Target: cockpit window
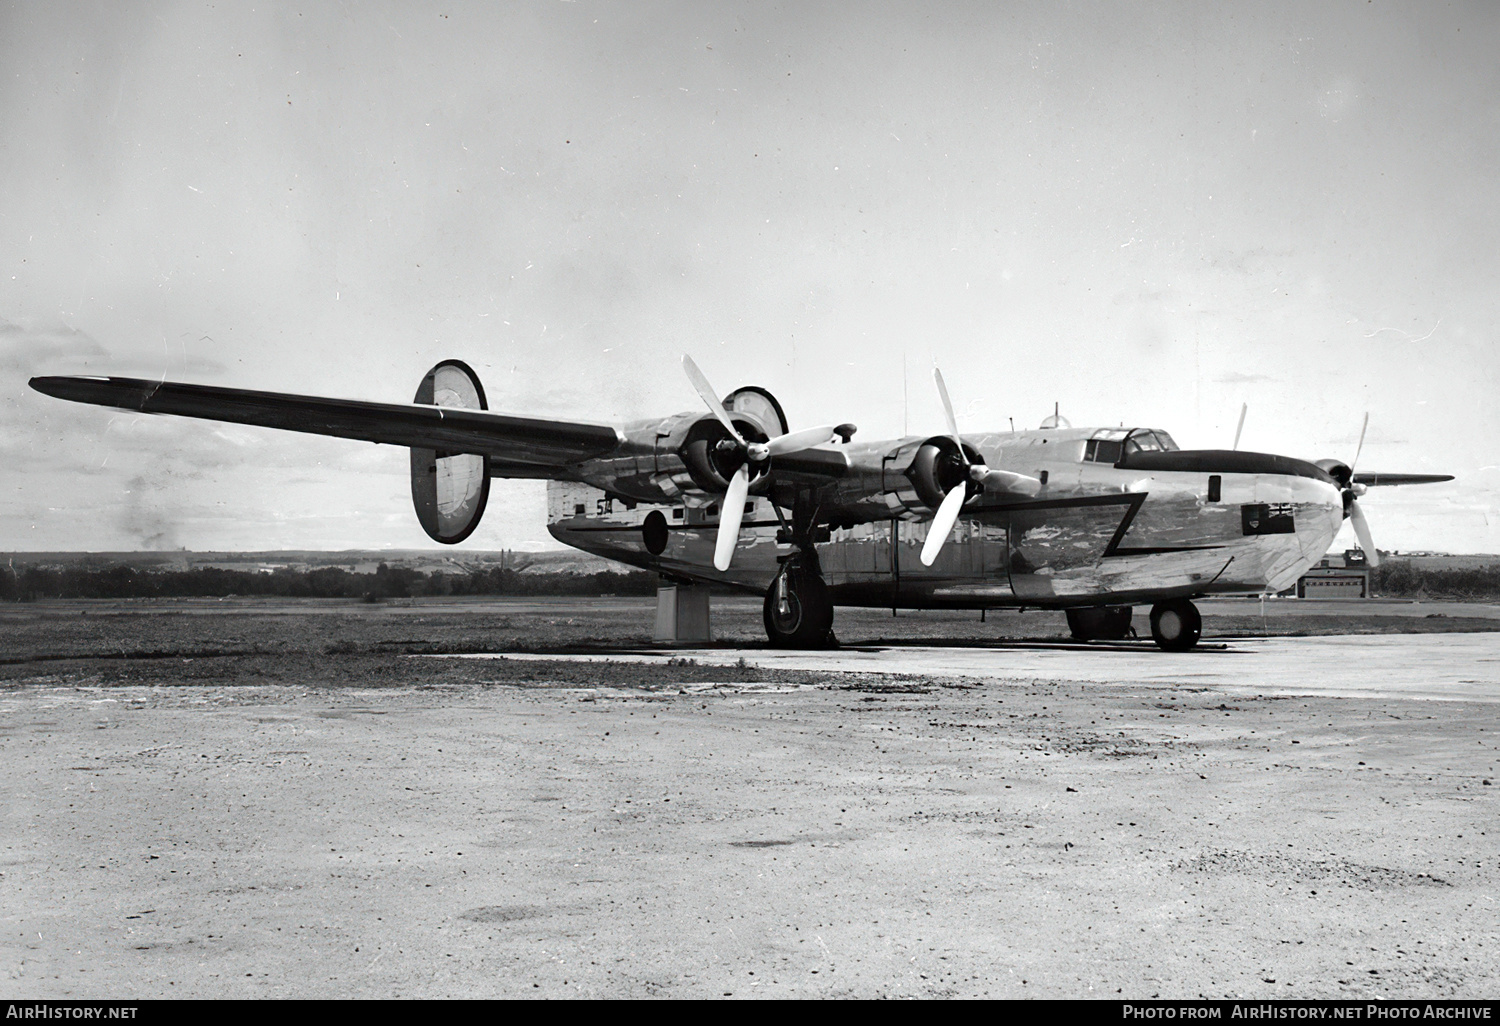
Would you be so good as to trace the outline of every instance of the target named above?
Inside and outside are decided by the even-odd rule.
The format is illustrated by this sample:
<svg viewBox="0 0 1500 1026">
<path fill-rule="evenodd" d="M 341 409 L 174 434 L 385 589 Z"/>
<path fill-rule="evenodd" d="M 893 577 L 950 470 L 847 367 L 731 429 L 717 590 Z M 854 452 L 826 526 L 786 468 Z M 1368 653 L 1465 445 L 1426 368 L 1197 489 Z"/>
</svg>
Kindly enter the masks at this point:
<svg viewBox="0 0 1500 1026">
<path fill-rule="evenodd" d="M 1125 449 L 1126 453 L 1141 451 L 1147 452 L 1160 451 L 1177 451 L 1178 447 L 1174 440 L 1164 431 L 1139 429 L 1132 432 L 1126 442 Z"/>
<path fill-rule="evenodd" d="M 1122 457 L 1122 441 L 1095 438 L 1087 441 L 1084 456 L 1085 461 L 1114 464 Z"/>
<path fill-rule="evenodd" d="M 1085 462 L 1096 462 L 1113 464 L 1119 462 L 1123 456 L 1133 452 L 1175 451 L 1179 448 L 1170 435 L 1163 431 L 1150 429 L 1120 429 L 1100 429 L 1085 443 L 1084 458 Z"/>
</svg>

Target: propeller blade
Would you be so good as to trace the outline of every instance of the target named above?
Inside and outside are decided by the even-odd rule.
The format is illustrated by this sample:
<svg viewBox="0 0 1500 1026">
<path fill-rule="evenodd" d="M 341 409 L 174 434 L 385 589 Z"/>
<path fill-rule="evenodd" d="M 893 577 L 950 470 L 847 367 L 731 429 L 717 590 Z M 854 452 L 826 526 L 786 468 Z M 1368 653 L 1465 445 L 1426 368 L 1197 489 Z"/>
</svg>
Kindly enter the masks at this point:
<svg viewBox="0 0 1500 1026">
<path fill-rule="evenodd" d="M 1372 472 L 1352 475 L 1352 481 L 1356 487 L 1391 486 L 1447 482 L 1454 479 L 1453 475 L 1439 474 L 1435 475 L 1421 474 L 1396 474 Z M 1356 494 L 1363 494 L 1357 491 Z"/>
<path fill-rule="evenodd" d="M 1350 464 L 1351 474 L 1358 461 L 1360 454 L 1361 454 L 1369 419 L 1369 414 L 1367 410 L 1364 417 L 1359 440 L 1354 460 Z"/>
<path fill-rule="evenodd" d="M 949 431 L 955 440 L 959 442 L 959 434 L 955 415 L 943 377 L 939 369 L 935 366 L 933 370 L 934 379 L 944 410 Z"/>
<path fill-rule="evenodd" d="M 829 442 L 838 437 L 832 424 L 786 433 L 772 439 L 764 446 L 767 456 L 776 456 L 809 448 Z M 753 442 L 750 447 L 753 451 L 758 448 Z"/>
<path fill-rule="evenodd" d="M 952 530 L 967 496 L 967 484 L 959 484 L 946 495 L 931 523 L 929 533 L 919 558 L 925 567 L 932 565 Z"/>
<path fill-rule="evenodd" d="M 1237 450 L 1248 408 L 1248 403 L 1242 403 L 1242 407 L 1232 447 L 1232 450 Z"/>
<path fill-rule="evenodd" d="M 1377 568 L 1380 564 L 1380 559 L 1366 520 L 1357 500 L 1351 502 L 1349 511 L 1350 519 L 1356 535 L 1365 554 L 1369 566 Z"/>
<path fill-rule="evenodd" d="M 1031 496 L 1038 494 L 1042 487 L 1042 483 L 1038 478 L 1003 470 L 992 470 L 976 464 L 971 470 L 971 474 L 983 487 L 987 493 L 1017 494 Z"/>
<path fill-rule="evenodd" d="M 742 446 L 746 444 L 729 417 L 715 391 L 690 356 L 685 354 L 682 361 L 684 369 L 690 381 L 705 404 L 730 433 Z"/>
<path fill-rule="evenodd" d="M 713 565 L 721 572 L 729 568 L 737 542 L 749 485 L 749 471 L 747 465 L 741 465 L 730 480 L 728 490 L 723 497 Z"/>
</svg>

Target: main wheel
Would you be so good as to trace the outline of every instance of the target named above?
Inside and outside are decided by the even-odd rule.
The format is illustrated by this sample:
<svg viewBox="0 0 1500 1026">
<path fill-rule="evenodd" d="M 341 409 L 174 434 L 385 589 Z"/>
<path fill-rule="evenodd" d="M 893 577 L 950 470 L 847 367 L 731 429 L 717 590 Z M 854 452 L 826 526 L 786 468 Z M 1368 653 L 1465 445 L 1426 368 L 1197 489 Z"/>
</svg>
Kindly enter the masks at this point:
<svg viewBox="0 0 1500 1026">
<path fill-rule="evenodd" d="M 1151 610 L 1150 621 L 1153 640 L 1163 650 L 1176 652 L 1190 650 L 1197 644 L 1201 636 L 1201 616 L 1193 603 L 1185 599 L 1175 599 L 1157 603 Z"/>
<path fill-rule="evenodd" d="M 1131 636 L 1133 608 L 1129 606 L 1111 606 L 1107 607 L 1092 607 L 1070 608 L 1065 611 L 1071 635 L 1075 640 L 1085 641 L 1094 640 L 1122 640 Z"/>
<path fill-rule="evenodd" d="M 809 648 L 827 645 L 833 618 L 833 610 L 825 582 L 818 575 L 795 569 L 785 572 L 785 592 L 782 594 L 782 577 L 778 577 L 768 589 L 764 604 L 764 624 L 772 646 L 791 648 Z"/>
</svg>

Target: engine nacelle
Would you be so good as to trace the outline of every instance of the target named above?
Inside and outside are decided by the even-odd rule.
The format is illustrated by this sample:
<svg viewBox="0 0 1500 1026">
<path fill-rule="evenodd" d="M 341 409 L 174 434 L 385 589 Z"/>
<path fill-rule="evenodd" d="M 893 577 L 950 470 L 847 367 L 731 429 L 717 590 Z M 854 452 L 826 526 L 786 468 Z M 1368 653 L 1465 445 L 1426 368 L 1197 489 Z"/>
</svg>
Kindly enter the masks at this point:
<svg viewBox="0 0 1500 1026">
<path fill-rule="evenodd" d="M 457 544 L 470 536 L 481 520 L 488 499 L 490 471 L 488 456 L 472 454 L 448 454 L 429 449 L 411 448 L 411 478 L 413 502 L 420 525 L 432 539 L 443 544 Z M 484 391 L 474 371 L 462 361 L 446 360 L 432 367 L 419 386 L 413 402 L 453 408 L 483 410 L 487 408 Z"/>
<path fill-rule="evenodd" d="M 884 489 L 907 512 L 922 514 L 935 511 L 949 492 L 960 484 L 967 485 L 967 501 L 971 501 L 982 492 L 982 487 L 970 478 L 967 465 L 984 462 L 978 451 L 965 443 L 961 456 L 958 444 L 951 436 L 934 436 L 923 440 L 904 444 L 885 458 L 884 465 L 891 468 L 884 476 Z"/>
<path fill-rule="evenodd" d="M 1315 465 L 1327 472 L 1338 484 L 1342 488 L 1349 488 L 1353 472 L 1349 465 L 1341 461 L 1332 459 L 1315 460 Z"/>
<path fill-rule="evenodd" d="M 1341 461 L 1332 459 L 1315 460 L 1315 465 L 1322 469 L 1330 475 L 1338 485 L 1342 491 L 1344 510 L 1344 515 L 1347 519 L 1351 513 L 1357 491 L 1361 491 L 1363 485 L 1358 488 L 1352 487 L 1353 469 L 1347 464 Z"/>
<path fill-rule="evenodd" d="M 711 494 L 722 493 L 727 489 L 729 480 L 746 460 L 745 454 L 720 422 L 708 414 L 692 424 L 678 450 L 688 474 L 696 487 Z M 768 436 L 753 422 L 744 417 L 731 414 L 731 419 L 742 437 L 748 442 L 764 442 Z M 765 464 L 751 464 L 752 479 L 763 472 Z"/>
<path fill-rule="evenodd" d="M 707 496 L 724 494 L 737 469 L 745 462 L 744 453 L 716 417 L 707 414 L 674 418 L 657 429 L 656 446 L 658 465 L 665 469 L 653 480 L 667 494 L 697 493 Z M 786 420 L 779 404 L 769 392 L 757 386 L 745 386 L 731 393 L 724 401 L 724 406 L 741 437 L 750 442 L 762 442 L 787 430 Z M 764 474 L 767 464 L 751 464 L 752 483 Z"/>
</svg>

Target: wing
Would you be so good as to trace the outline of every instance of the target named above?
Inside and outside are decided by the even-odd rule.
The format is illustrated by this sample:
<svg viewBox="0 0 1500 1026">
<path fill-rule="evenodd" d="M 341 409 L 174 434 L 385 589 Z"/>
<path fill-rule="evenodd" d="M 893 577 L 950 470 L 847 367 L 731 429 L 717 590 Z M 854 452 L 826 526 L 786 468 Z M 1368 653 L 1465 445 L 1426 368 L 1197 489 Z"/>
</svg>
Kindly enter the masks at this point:
<svg viewBox="0 0 1500 1026">
<path fill-rule="evenodd" d="M 1380 473 L 1355 473 L 1352 479 L 1353 483 L 1369 486 L 1392 486 L 1418 484 L 1438 483 L 1454 480 L 1453 475 L 1435 475 Z"/>
<path fill-rule="evenodd" d="M 543 477 L 547 468 L 570 465 L 611 452 L 622 442 L 621 434 L 612 426 L 518 417 L 489 411 L 418 404 L 387 404 L 118 377 L 50 376 L 32 378 L 29 385 L 38 391 L 62 399 L 141 412 L 177 415 L 436 450 L 448 454 L 472 453 L 491 457 L 493 476 Z"/>
</svg>

